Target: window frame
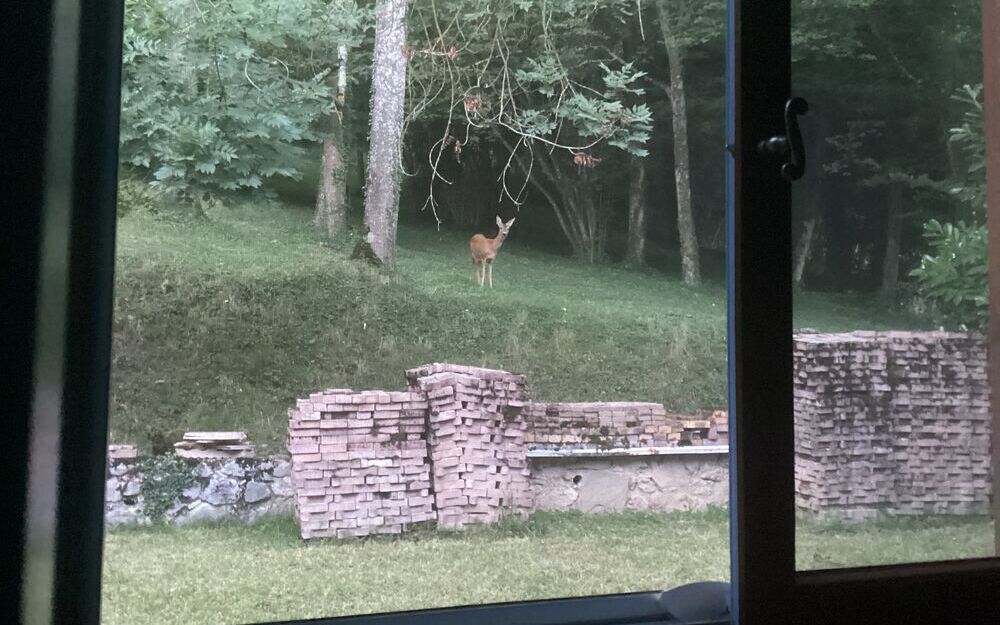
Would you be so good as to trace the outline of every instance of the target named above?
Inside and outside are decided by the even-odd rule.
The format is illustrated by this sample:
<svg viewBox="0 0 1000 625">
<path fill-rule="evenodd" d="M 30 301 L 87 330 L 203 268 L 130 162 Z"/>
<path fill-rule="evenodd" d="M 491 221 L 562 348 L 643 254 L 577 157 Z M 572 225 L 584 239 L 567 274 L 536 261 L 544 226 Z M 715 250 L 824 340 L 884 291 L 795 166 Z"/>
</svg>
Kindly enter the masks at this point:
<svg viewBox="0 0 1000 625">
<path fill-rule="evenodd" d="M 14 417 L 8 441 L 16 506 L 24 508 L 40 548 L 26 554 L 25 526 L 11 529 L 15 571 L 36 562 L 55 571 L 53 585 L 24 589 L 45 594 L 52 605 L 51 619 L 37 613 L 31 621 L 98 625 L 103 538 L 103 500 L 113 281 L 117 159 L 122 3 L 93 0 L 39 0 L 15 5 L 15 15 L 0 26 L 19 47 L 18 69 L 27 79 L 15 102 L 15 111 L 27 121 L 18 128 L 22 158 L 11 166 L 12 212 L 17 229 L 5 230 L 5 249 L 17 254 L 9 314 L 23 332 L 12 345 Z M 784 132 L 781 112 L 790 92 L 790 2 L 786 0 L 729 0 L 727 50 L 727 168 L 729 271 L 730 520 L 734 622 L 742 625 L 808 623 L 905 622 L 916 625 L 935 622 L 995 623 L 1000 610 L 1000 559 L 988 559 L 804 572 L 794 571 L 794 526 L 790 253 L 790 188 L 778 175 L 778 163 L 756 154 L 757 140 Z M 284 623 L 530 623 L 538 625 L 667 622 L 660 591 L 298 621 Z M 27 501 L 42 492 L 57 492 L 56 507 L 29 509 Z M 53 392 L 44 381 L 56 381 L 60 403 L 48 407 L 37 399 Z M 64 195 L 49 194 L 60 173 L 69 173 Z M 52 454 L 41 442 L 48 432 L 61 442 Z M 72 138 L 52 133 L 59 123 L 70 124 Z M 50 26 L 54 15 L 61 16 L 68 30 Z M 64 248 L 44 245 L 53 237 L 66 243 Z M 13 608 L 20 616 L 20 593 Z M 28 477 L 27 467 L 42 477 Z M 59 467 L 45 476 L 44 467 Z"/>
</svg>

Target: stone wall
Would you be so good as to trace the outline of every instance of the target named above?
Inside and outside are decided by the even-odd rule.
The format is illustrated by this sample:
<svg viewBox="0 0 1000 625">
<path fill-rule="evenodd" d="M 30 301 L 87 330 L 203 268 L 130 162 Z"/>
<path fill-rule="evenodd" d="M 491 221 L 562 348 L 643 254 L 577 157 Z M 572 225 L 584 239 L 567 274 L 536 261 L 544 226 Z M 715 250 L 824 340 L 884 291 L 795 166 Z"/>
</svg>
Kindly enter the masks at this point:
<svg viewBox="0 0 1000 625">
<path fill-rule="evenodd" d="M 208 459 L 197 461 L 181 461 L 190 467 L 194 484 L 180 494 L 166 513 L 168 521 L 179 525 L 199 520 L 233 518 L 249 522 L 269 514 L 289 513 L 293 509 L 290 461 L 285 457 L 272 457 L 257 459 Z M 136 458 L 113 458 L 108 461 L 106 473 L 105 504 L 105 522 L 108 526 L 149 523 L 143 512 L 142 484 L 144 477 L 139 469 L 140 461 Z"/>
<path fill-rule="evenodd" d="M 856 332 L 841 334 L 800 334 L 795 337 L 795 383 L 794 387 L 797 503 L 798 509 L 831 517 L 859 520 L 883 515 L 938 514 L 987 514 L 990 497 L 990 419 L 985 342 L 979 337 L 956 333 Z"/>
</svg>

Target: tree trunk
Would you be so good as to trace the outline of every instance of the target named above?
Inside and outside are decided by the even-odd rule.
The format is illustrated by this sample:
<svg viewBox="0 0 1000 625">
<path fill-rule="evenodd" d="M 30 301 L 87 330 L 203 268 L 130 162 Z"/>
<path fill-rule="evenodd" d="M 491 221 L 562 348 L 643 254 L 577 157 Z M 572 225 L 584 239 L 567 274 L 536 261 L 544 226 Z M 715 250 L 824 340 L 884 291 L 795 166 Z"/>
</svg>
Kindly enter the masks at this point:
<svg viewBox="0 0 1000 625">
<path fill-rule="evenodd" d="M 806 267 L 814 251 L 814 245 L 819 233 L 819 229 L 822 222 L 824 193 L 822 178 L 809 190 L 809 195 L 805 202 L 800 232 L 793 251 L 793 288 L 800 288 L 802 283 Z M 817 167 L 821 167 L 821 161 L 817 160 L 813 161 Z"/>
<path fill-rule="evenodd" d="M 803 182 L 803 187 L 806 191 L 803 203 L 793 203 L 793 224 L 796 224 L 796 207 L 801 206 L 799 235 L 795 243 L 793 258 L 793 288 L 801 288 L 806 267 L 816 251 L 814 246 L 819 238 L 820 231 L 823 226 L 823 216 L 826 205 L 825 201 L 828 191 L 827 175 L 824 170 L 829 149 L 828 137 L 830 123 L 828 118 L 821 116 L 815 129 L 807 129 L 806 142 L 808 159 L 812 164 L 806 178 Z"/>
<path fill-rule="evenodd" d="M 404 114 L 407 59 L 405 54 L 406 42 L 406 0 L 376 0 L 376 27 L 373 71 L 370 142 L 365 203 L 365 222 L 370 232 L 372 249 L 382 262 L 389 266 L 394 266 L 398 216 L 400 155 Z"/>
<path fill-rule="evenodd" d="M 546 152 L 535 157 L 534 166 L 529 177 L 529 169 L 521 159 L 514 159 L 522 173 L 528 177 L 528 182 L 540 192 L 552 209 L 563 232 L 571 246 L 574 256 L 589 263 L 596 263 L 604 260 L 606 247 L 608 211 L 605 206 L 595 202 L 593 185 L 585 174 L 579 175 L 565 170 L 557 159 L 564 154 L 553 155 Z M 507 151 L 513 151 L 513 147 L 507 140 L 500 138 Z M 539 178 L 543 178 L 548 184 L 544 184 Z"/>
<path fill-rule="evenodd" d="M 647 232 L 646 197 L 646 175 L 645 160 L 634 157 L 630 161 L 629 212 L 626 257 L 626 265 L 640 267 L 645 264 L 646 237 Z"/>
<path fill-rule="evenodd" d="M 685 284 L 699 284 L 701 280 L 698 242 L 695 227 L 691 198 L 689 154 L 686 105 L 686 95 L 682 71 L 684 59 L 684 51 L 677 41 L 670 24 L 666 11 L 661 8 L 660 19 L 667 53 L 670 77 L 669 97 L 672 110 L 673 148 L 677 204 L 677 214 L 683 279 Z"/>
<path fill-rule="evenodd" d="M 801 285 L 805 268 L 808 260 L 812 252 L 813 243 L 815 239 L 820 218 L 817 214 L 813 214 L 802 223 L 802 230 L 794 251 L 793 270 L 793 287 L 798 289 Z"/>
<path fill-rule="evenodd" d="M 339 48 L 339 65 L 336 100 L 340 115 L 335 111 L 332 117 L 330 134 L 324 137 L 321 170 L 314 222 L 316 227 L 324 231 L 328 236 L 332 237 L 346 229 L 346 187 L 347 179 L 344 160 L 340 149 L 346 135 L 343 131 L 343 118 L 346 95 L 346 78 L 347 48 L 342 44 Z"/>
<path fill-rule="evenodd" d="M 325 136 L 323 142 L 323 150 L 321 174 L 315 214 L 315 225 L 331 237 L 343 231 L 346 226 L 346 213 L 344 187 L 346 179 L 344 172 L 344 162 L 334 136 Z"/>
<path fill-rule="evenodd" d="M 903 187 L 897 183 L 890 188 L 887 206 L 887 218 L 885 252 L 882 267 L 882 278 L 879 296 L 882 303 L 886 305 L 890 305 L 895 303 L 898 285 L 899 260 L 901 244 Z"/>
</svg>

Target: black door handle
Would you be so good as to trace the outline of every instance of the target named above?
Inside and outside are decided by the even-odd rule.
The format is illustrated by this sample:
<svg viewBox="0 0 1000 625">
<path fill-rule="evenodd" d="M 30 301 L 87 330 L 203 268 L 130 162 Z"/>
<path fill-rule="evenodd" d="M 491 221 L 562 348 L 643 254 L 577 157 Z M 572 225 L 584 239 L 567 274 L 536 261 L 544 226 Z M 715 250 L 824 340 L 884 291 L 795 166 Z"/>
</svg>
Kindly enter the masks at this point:
<svg viewBox="0 0 1000 625">
<path fill-rule="evenodd" d="M 772 137 L 759 143 L 758 150 L 766 154 L 774 154 L 783 156 L 789 153 L 789 162 L 784 163 L 781 168 L 781 175 L 790 182 L 797 180 L 804 174 L 806 163 L 803 143 L 798 121 L 798 116 L 807 113 L 809 109 L 808 104 L 803 98 L 793 97 L 786 102 L 784 113 L 786 135 Z"/>
</svg>

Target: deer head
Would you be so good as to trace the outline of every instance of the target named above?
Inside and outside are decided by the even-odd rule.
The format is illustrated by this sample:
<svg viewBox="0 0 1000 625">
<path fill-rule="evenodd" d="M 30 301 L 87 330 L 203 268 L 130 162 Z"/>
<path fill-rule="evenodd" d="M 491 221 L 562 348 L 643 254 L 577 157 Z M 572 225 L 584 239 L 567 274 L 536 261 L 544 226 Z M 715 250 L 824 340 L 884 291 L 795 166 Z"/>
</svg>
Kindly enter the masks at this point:
<svg viewBox="0 0 1000 625">
<path fill-rule="evenodd" d="M 509 222 L 504 222 L 498 215 L 496 218 L 496 222 L 499 229 L 499 237 L 506 237 L 516 218 L 512 218 Z"/>
</svg>

